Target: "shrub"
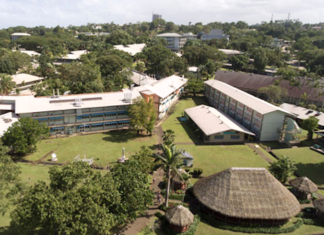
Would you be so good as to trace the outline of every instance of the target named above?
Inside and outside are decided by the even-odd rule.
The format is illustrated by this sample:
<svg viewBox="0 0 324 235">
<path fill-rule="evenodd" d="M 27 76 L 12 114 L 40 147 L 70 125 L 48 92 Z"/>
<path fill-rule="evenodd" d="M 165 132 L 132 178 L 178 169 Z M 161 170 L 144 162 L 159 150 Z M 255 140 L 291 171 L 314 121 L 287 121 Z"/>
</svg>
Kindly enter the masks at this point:
<svg viewBox="0 0 324 235">
<path fill-rule="evenodd" d="M 163 214 L 162 213 L 158 211 L 158 212 L 155 213 L 155 216 L 159 218 L 159 219 L 163 217 Z"/>
<path fill-rule="evenodd" d="M 199 168 L 194 168 L 193 171 L 194 176 L 196 176 L 196 177 L 201 175 L 203 173 L 203 169 Z"/>
<path fill-rule="evenodd" d="M 158 208 L 160 210 L 164 211 L 165 212 L 167 208 L 165 205 L 161 204 Z"/>
<path fill-rule="evenodd" d="M 307 204 L 311 203 L 311 201 L 307 199 L 298 199 L 299 203 L 302 204 Z"/>
</svg>

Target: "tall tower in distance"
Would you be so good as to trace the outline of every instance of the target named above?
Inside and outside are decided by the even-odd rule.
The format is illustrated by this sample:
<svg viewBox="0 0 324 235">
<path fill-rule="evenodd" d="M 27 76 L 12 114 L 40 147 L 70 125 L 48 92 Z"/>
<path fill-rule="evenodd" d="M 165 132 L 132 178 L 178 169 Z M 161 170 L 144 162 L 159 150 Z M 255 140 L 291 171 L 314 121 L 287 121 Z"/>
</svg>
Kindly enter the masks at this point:
<svg viewBox="0 0 324 235">
<path fill-rule="evenodd" d="M 156 14 L 153 13 L 152 20 L 153 21 L 156 19 L 162 19 L 162 15 Z"/>
</svg>

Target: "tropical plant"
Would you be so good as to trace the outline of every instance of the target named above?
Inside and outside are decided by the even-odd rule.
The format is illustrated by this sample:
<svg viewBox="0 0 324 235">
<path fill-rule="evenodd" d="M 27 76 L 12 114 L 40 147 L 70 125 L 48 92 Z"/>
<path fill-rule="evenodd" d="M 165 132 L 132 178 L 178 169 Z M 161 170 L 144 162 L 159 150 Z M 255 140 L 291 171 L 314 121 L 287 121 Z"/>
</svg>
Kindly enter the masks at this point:
<svg viewBox="0 0 324 235">
<path fill-rule="evenodd" d="M 176 145 L 172 144 L 173 145 L 169 146 L 162 144 L 163 155 L 162 153 L 162 155 L 155 153 L 151 156 L 154 158 L 162 161 L 161 165 L 165 167 L 165 169 L 167 176 L 167 186 L 166 193 L 165 206 L 168 207 L 169 194 L 170 188 L 171 172 L 173 171 L 181 177 L 181 175 L 178 171 L 177 167 L 180 163 L 182 158 L 182 151 L 184 150 L 178 150 L 176 149 Z"/>
<path fill-rule="evenodd" d="M 163 143 L 168 146 L 170 146 L 175 140 L 175 135 L 173 130 L 167 129 L 169 130 L 164 131 L 164 133 L 162 137 L 163 139 Z"/>
<path fill-rule="evenodd" d="M 10 75 L 4 74 L 0 74 L 0 94 L 8 94 L 12 91 L 15 86 L 15 82 L 12 81 L 12 77 Z"/>
<path fill-rule="evenodd" d="M 282 184 L 285 184 L 290 176 L 293 175 L 296 170 L 298 170 L 296 166 L 295 167 L 295 162 L 288 157 L 286 156 L 281 157 L 278 161 L 272 162 L 268 169 L 269 169 L 269 172 L 274 175 L 274 177 L 278 179 Z"/>
<path fill-rule="evenodd" d="M 302 121 L 301 126 L 304 129 L 308 131 L 307 138 L 308 140 L 312 140 L 313 138 L 313 133 L 314 131 L 318 126 L 319 119 L 315 118 L 317 117 L 312 116 L 310 117 L 309 118 Z"/>
</svg>

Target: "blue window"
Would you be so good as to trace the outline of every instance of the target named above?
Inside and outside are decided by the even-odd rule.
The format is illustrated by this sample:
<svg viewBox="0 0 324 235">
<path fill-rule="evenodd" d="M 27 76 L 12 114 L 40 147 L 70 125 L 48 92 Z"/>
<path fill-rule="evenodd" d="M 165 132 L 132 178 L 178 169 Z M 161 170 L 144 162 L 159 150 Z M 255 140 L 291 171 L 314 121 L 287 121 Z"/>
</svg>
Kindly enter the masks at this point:
<svg viewBox="0 0 324 235">
<path fill-rule="evenodd" d="M 106 125 L 117 125 L 117 122 L 108 122 L 106 123 L 104 124 Z"/>
<path fill-rule="evenodd" d="M 48 121 L 48 118 L 38 118 L 40 119 L 36 119 L 34 120 L 41 121 Z"/>
<path fill-rule="evenodd" d="M 91 114 L 91 116 L 103 116 L 105 114 L 103 113 L 93 113 L 95 114 Z"/>
<path fill-rule="evenodd" d="M 105 115 L 108 116 L 112 116 L 117 115 L 117 112 L 106 112 Z"/>
<path fill-rule="evenodd" d="M 48 119 L 52 120 L 56 120 L 63 119 L 63 116 L 59 117 L 51 117 Z"/>
<path fill-rule="evenodd" d="M 240 135 L 231 135 L 231 139 L 236 140 L 240 139 Z"/>
<path fill-rule="evenodd" d="M 216 135 L 215 134 L 214 139 L 219 140 L 225 139 L 224 138 L 224 136 L 222 135 Z"/>
<path fill-rule="evenodd" d="M 49 130 L 52 132 L 56 130 L 64 130 L 64 127 L 54 127 Z"/>
<path fill-rule="evenodd" d="M 120 111 L 119 110 L 118 115 L 127 115 L 127 111 Z"/>
<path fill-rule="evenodd" d="M 79 120 L 82 119 L 86 119 L 90 118 L 90 115 L 89 114 L 85 115 L 77 116 L 78 121 Z"/>
</svg>

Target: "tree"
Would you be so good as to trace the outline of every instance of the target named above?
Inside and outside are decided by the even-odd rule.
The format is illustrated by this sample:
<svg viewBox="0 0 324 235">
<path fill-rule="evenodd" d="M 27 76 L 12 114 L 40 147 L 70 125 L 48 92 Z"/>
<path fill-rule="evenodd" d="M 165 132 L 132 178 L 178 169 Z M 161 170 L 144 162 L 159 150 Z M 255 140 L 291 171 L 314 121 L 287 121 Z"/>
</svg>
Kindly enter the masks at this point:
<svg viewBox="0 0 324 235">
<path fill-rule="evenodd" d="M 263 72 L 268 62 L 268 59 L 265 50 L 261 48 L 259 48 L 255 53 L 253 57 L 254 59 L 254 63 L 253 63 L 258 72 Z"/>
<path fill-rule="evenodd" d="M 166 146 L 168 145 L 162 144 L 163 155 L 162 155 L 155 153 L 151 156 L 154 158 L 162 161 L 161 165 L 165 167 L 165 171 L 167 175 L 167 182 L 166 195 L 165 206 L 168 207 L 169 193 L 170 189 L 171 171 L 173 171 L 177 174 L 180 175 L 177 169 L 177 167 L 180 163 L 182 156 L 182 150 L 176 150 L 176 147 L 173 143 L 170 147 Z"/>
<path fill-rule="evenodd" d="M 20 175 L 20 167 L 15 163 L 13 161 L 7 153 L 8 152 L 8 148 L 2 144 L 2 142 L 0 139 L 0 212 L 3 216 L 4 214 L 8 208 L 10 203 L 11 203 L 11 200 L 5 200 L 5 198 L 10 199 L 12 199 L 12 190 L 14 190 L 16 185 L 17 186 L 18 186 L 20 182 L 19 173 Z"/>
<path fill-rule="evenodd" d="M 163 143 L 168 146 L 171 146 L 175 140 L 175 135 L 173 130 L 167 129 L 169 130 L 164 131 L 163 138 L 162 136 L 163 140 Z"/>
<path fill-rule="evenodd" d="M 66 165 L 61 168 L 56 166 L 51 168 L 49 172 L 50 176 L 50 184 L 48 185 L 44 182 L 40 181 L 29 188 L 17 202 L 16 208 L 11 215 L 13 227 L 17 227 L 21 231 L 41 229 L 45 230 L 47 234 L 110 234 L 110 230 L 117 225 L 116 221 L 117 217 L 113 212 L 121 201 L 117 186 L 110 174 L 102 175 L 98 172 L 93 171 L 85 162 L 77 162 L 72 164 Z"/>
<path fill-rule="evenodd" d="M 128 108 L 128 116 L 131 118 L 130 123 L 131 126 L 134 127 L 137 132 L 143 128 L 148 132 L 151 134 L 153 129 L 157 114 L 153 104 L 153 100 L 151 98 L 147 101 L 139 97 L 139 98 L 133 100 L 133 102 Z"/>
<path fill-rule="evenodd" d="M 0 94 L 6 94 L 6 95 L 10 93 L 13 89 L 15 86 L 15 82 L 12 81 L 12 77 L 10 75 L 4 74 L 0 74 Z"/>
<path fill-rule="evenodd" d="M 279 161 L 272 162 L 268 169 L 274 176 L 276 178 L 283 184 L 285 184 L 290 176 L 292 176 L 297 169 L 296 165 L 295 167 L 295 162 L 288 157 L 284 156 L 283 157 L 278 160 Z"/>
<path fill-rule="evenodd" d="M 309 118 L 302 121 L 301 126 L 304 129 L 308 131 L 307 138 L 308 140 L 312 140 L 313 138 L 313 133 L 314 131 L 318 126 L 319 119 L 315 118 L 317 117 L 312 116 L 310 117 Z"/>
<path fill-rule="evenodd" d="M 189 80 L 186 86 L 186 89 L 194 94 L 195 97 L 196 95 L 196 93 L 202 92 L 204 89 L 204 84 L 203 80 L 199 79 L 189 79 Z"/>
<path fill-rule="evenodd" d="M 279 86 L 274 85 L 270 85 L 268 86 L 259 88 L 259 92 L 260 94 L 264 94 L 266 95 L 269 102 L 272 103 L 280 101 L 283 96 L 287 95 L 287 90 L 284 90 L 286 89 Z"/>
<path fill-rule="evenodd" d="M 239 55 L 237 56 L 232 56 L 229 60 L 229 61 L 232 65 L 232 68 L 237 71 L 242 70 L 243 67 L 249 63 L 249 58 L 247 56 L 243 55 Z"/>
<path fill-rule="evenodd" d="M 141 145 L 140 151 L 136 152 L 131 158 L 140 163 L 142 170 L 142 172 L 146 173 L 150 173 L 152 172 L 155 165 L 154 163 L 154 159 L 151 158 L 152 152 L 152 150 L 148 148 L 149 147 L 143 145 L 142 147 Z"/>
<path fill-rule="evenodd" d="M 4 134 L 2 138 L 4 145 L 5 145 L 11 148 L 12 153 L 17 154 L 22 154 L 22 155 L 36 151 L 37 147 L 36 144 L 42 139 L 49 135 L 49 129 L 45 124 L 41 124 L 37 121 L 31 118 L 20 118 L 19 121 L 15 122 Z"/>
</svg>

